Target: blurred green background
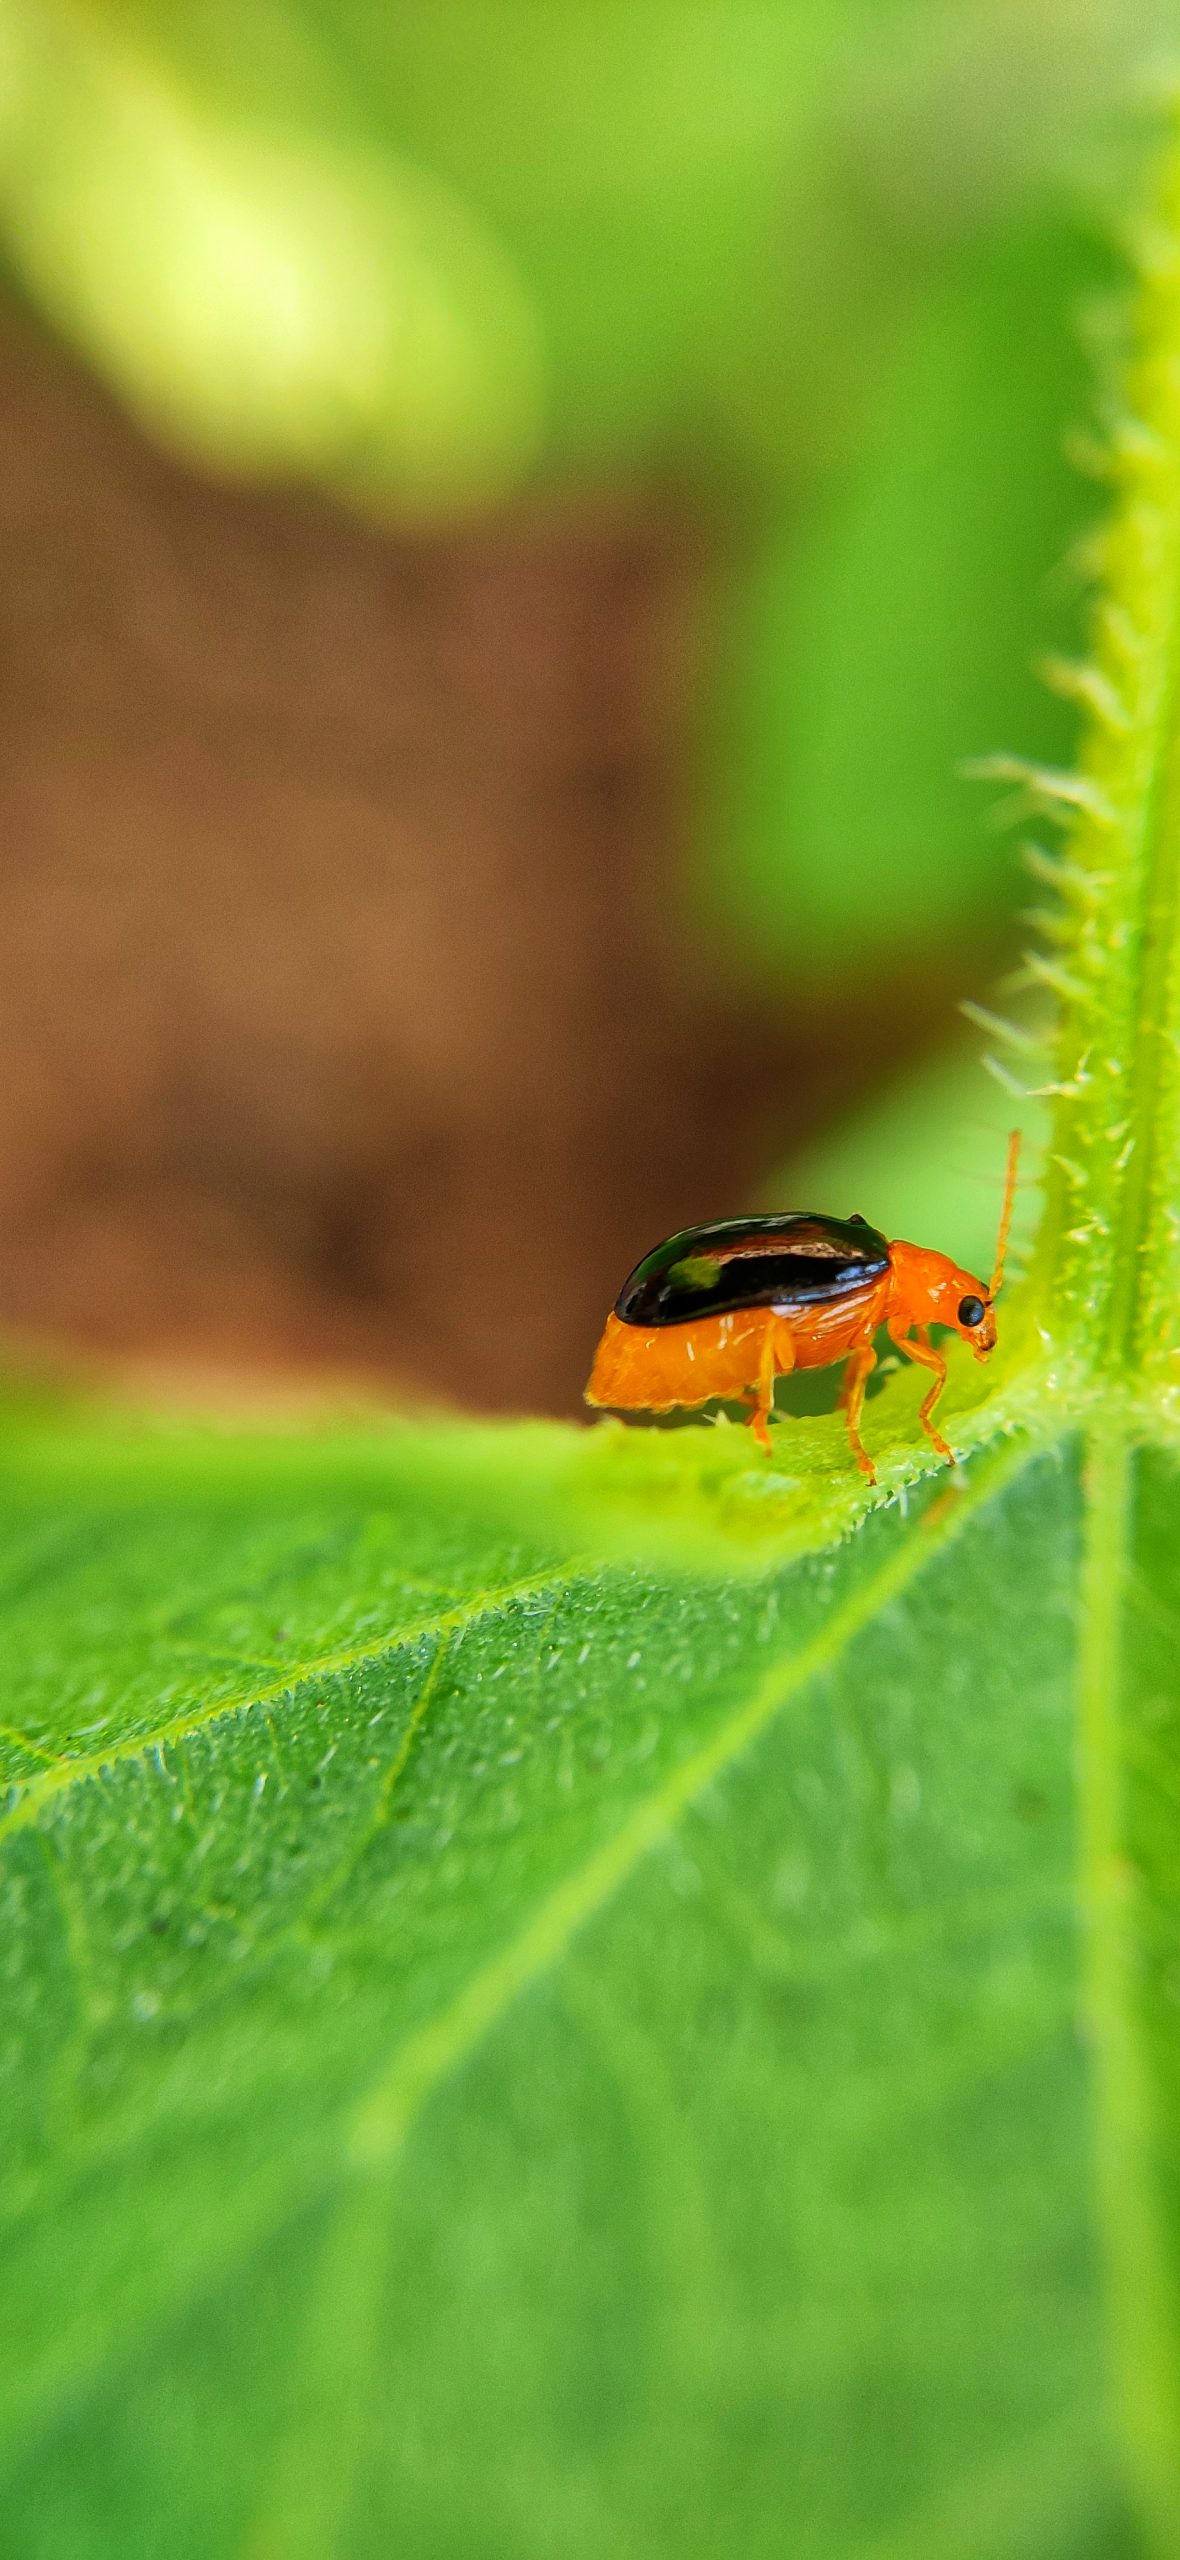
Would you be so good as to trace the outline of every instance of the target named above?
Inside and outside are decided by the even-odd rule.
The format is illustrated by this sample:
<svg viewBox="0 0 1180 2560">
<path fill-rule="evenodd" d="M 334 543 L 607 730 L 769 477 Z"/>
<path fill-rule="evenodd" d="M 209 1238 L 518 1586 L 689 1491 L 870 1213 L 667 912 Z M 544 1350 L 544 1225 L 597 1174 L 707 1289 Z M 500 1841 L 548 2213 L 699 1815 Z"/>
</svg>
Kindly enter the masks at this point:
<svg viewBox="0 0 1180 2560">
<path fill-rule="evenodd" d="M 573 1408 L 601 1313 L 631 1261 L 668 1227 L 766 1198 L 865 1214 L 986 1264 L 1011 1101 L 977 1069 L 956 998 L 993 996 L 1020 952 L 1020 836 L 963 766 L 998 750 L 1068 761 L 1076 713 L 1036 672 L 1081 645 L 1094 488 L 1077 470 L 1118 320 L 1121 231 L 1175 58 L 1175 10 L 1142 0 L 433 0 L 392 10 L 373 0 L 0 0 L 0 223 L 6 299 L 0 354 L 0 562 L 9 700 L 0 728 L 11 997 L 0 1130 L 0 1313 L 14 1341 L 142 1362 L 344 1368 L 468 1403 Z"/>
</svg>

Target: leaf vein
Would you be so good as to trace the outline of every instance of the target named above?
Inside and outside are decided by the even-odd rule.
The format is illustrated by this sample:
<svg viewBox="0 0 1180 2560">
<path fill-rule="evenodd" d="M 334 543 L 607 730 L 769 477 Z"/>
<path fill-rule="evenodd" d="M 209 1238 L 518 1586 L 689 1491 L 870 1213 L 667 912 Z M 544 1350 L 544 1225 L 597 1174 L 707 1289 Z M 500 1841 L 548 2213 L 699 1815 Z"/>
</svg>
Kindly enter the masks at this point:
<svg viewBox="0 0 1180 2560">
<path fill-rule="evenodd" d="M 187 1741 L 222 1720 L 265 1706 L 314 1681 L 327 1679 L 461 1629 L 518 1601 L 568 1586 L 582 1569 L 576 1559 L 563 1567 L 472 1596 L 452 1608 L 385 1634 L 368 1644 L 342 1649 L 291 1667 L 274 1683 L 191 1709 L 148 1732 L 136 1734 L 93 1752 L 62 1760 L 31 1780 L 14 1783 L 0 1819 L 0 1842 L 36 1819 L 46 1802 L 117 1767 Z"/>
</svg>

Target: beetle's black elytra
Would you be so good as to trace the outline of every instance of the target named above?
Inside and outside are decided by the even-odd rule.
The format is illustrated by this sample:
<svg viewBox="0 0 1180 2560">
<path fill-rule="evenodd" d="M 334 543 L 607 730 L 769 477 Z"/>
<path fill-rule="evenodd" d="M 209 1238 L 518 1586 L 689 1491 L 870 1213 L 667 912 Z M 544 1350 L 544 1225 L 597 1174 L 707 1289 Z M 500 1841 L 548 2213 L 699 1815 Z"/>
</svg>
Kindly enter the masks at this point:
<svg viewBox="0 0 1180 2560">
<path fill-rule="evenodd" d="M 652 1250 L 631 1273 L 616 1301 L 615 1314 L 624 1324 L 654 1328 L 766 1306 L 781 1312 L 843 1298 L 884 1275 L 890 1266 L 886 1237 L 857 1217 L 846 1220 L 806 1213 L 725 1220 L 679 1232 Z"/>
</svg>

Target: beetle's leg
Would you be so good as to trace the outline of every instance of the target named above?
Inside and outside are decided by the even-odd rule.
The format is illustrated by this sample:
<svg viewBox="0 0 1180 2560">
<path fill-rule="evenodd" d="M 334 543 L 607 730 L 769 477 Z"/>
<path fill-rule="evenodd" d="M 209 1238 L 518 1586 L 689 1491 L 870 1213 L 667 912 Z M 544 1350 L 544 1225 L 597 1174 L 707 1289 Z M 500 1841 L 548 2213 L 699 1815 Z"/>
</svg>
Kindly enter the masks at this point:
<svg viewBox="0 0 1180 2560">
<path fill-rule="evenodd" d="M 911 1342 L 900 1329 L 895 1331 L 890 1327 L 891 1338 L 909 1360 L 934 1372 L 934 1383 L 925 1396 L 920 1407 L 920 1421 L 938 1454 L 949 1464 L 956 1464 L 953 1452 L 934 1424 L 931 1416 L 946 1383 L 947 1367 L 944 1356 L 932 1346 L 925 1327 L 919 1328 L 919 1339 Z"/>
<path fill-rule="evenodd" d="M 773 1406 L 775 1383 L 775 1332 L 773 1316 L 768 1316 L 760 1354 L 755 1404 L 749 1419 L 749 1428 L 767 1454 L 771 1454 L 772 1448 L 767 1419 Z"/>
<path fill-rule="evenodd" d="M 845 1370 L 839 1401 L 844 1413 L 851 1447 L 858 1467 L 873 1485 L 877 1482 L 876 1471 L 860 1437 L 859 1426 L 868 1377 L 876 1363 L 876 1354 L 870 1341 L 855 1348 L 849 1357 Z"/>
<path fill-rule="evenodd" d="M 776 1372 L 788 1374 L 794 1365 L 794 1344 L 788 1327 L 771 1313 L 768 1317 L 760 1354 L 756 1398 L 748 1426 L 767 1454 L 772 1452 L 768 1423 L 774 1400 Z"/>
</svg>

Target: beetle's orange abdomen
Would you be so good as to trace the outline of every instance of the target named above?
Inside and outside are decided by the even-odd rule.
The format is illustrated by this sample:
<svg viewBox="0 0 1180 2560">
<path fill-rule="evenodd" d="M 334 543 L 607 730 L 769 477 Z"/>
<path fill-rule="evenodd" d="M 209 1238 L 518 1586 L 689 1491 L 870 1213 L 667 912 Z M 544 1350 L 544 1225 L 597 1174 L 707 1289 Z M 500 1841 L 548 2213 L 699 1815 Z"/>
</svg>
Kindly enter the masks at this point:
<svg viewBox="0 0 1180 2560">
<path fill-rule="evenodd" d="M 761 1308 L 652 1329 L 624 1323 L 613 1312 L 607 1318 L 585 1395 L 590 1404 L 622 1410 L 666 1411 L 677 1405 L 696 1406 L 715 1398 L 739 1397 L 756 1377 L 768 1323 L 776 1320 Z"/>
<path fill-rule="evenodd" d="M 786 1315 L 762 1306 L 651 1329 L 627 1323 L 609 1314 L 585 1394 L 590 1404 L 621 1410 L 667 1411 L 675 1406 L 696 1406 L 714 1399 L 737 1399 L 756 1385 L 769 1330 L 774 1336 L 774 1368 L 785 1374 L 796 1368 L 823 1367 L 845 1356 L 879 1322 L 888 1286 L 888 1277 L 851 1295 Z"/>
</svg>

